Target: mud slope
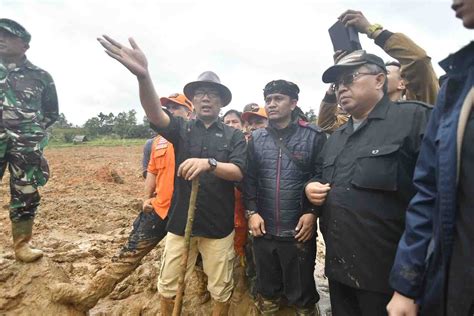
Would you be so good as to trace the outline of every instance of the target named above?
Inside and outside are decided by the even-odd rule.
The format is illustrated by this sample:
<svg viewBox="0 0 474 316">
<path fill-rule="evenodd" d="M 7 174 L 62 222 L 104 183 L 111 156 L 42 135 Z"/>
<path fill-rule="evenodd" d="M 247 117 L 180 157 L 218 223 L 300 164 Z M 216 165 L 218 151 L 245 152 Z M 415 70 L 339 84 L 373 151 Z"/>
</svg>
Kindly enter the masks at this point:
<svg viewBox="0 0 474 316">
<path fill-rule="evenodd" d="M 142 147 L 80 147 L 48 149 L 46 155 L 50 163 L 52 173 L 50 181 L 41 191 L 43 198 L 34 229 L 33 244 L 45 251 L 45 257 L 36 263 L 30 264 L 19 263 L 14 260 L 11 245 L 11 230 L 8 215 L 8 175 L 0 185 L 0 227 L 0 315 L 82 315 L 71 307 L 52 303 L 48 286 L 58 281 L 74 283 L 78 286 L 84 285 L 99 270 L 106 265 L 127 239 L 133 220 L 140 210 L 143 192 L 143 183 L 140 166 Z M 156 280 L 163 243 L 145 257 L 140 267 L 131 275 L 119 284 L 111 295 L 100 301 L 98 305 L 90 311 L 90 315 L 159 315 L 159 300 L 156 291 Z M 194 278 L 189 283 L 184 304 L 184 315 L 208 315 L 211 307 L 210 302 L 200 307 L 196 302 Z M 324 254 L 319 243 L 318 266 L 315 273 L 323 298 L 322 309 L 327 310 L 327 285 L 322 272 L 322 262 Z M 240 304 L 232 306 L 231 311 L 234 315 L 255 315 L 251 300 L 246 296 Z M 280 315 L 292 315 L 291 310 Z"/>
</svg>

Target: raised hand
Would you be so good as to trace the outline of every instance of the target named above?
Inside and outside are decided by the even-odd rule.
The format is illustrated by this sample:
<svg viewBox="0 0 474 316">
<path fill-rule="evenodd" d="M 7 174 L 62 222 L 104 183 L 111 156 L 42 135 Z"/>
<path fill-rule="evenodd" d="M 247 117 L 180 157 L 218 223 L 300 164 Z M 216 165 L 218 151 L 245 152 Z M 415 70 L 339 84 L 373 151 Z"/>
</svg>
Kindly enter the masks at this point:
<svg viewBox="0 0 474 316">
<path fill-rule="evenodd" d="M 358 32 L 367 34 L 368 32 L 368 28 L 369 28 L 371 24 L 363 14 L 362 12 L 353 10 L 348 10 L 341 14 L 338 18 L 346 27 L 353 26 Z"/>
<path fill-rule="evenodd" d="M 103 38 L 97 38 L 100 44 L 105 48 L 105 52 L 111 57 L 115 59 L 125 66 L 126 68 L 140 79 L 148 76 L 148 63 L 145 54 L 141 50 L 136 43 L 133 38 L 129 38 L 131 48 L 127 47 L 123 45 L 106 35 L 103 35 Z"/>
</svg>

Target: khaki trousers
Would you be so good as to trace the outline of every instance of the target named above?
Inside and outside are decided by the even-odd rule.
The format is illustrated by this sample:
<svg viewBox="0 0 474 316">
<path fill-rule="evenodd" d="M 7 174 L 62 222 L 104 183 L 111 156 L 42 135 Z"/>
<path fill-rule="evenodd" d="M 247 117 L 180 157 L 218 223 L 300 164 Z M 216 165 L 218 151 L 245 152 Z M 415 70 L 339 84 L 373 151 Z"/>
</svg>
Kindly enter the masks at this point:
<svg viewBox="0 0 474 316">
<path fill-rule="evenodd" d="M 189 254 L 186 272 L 185 280 L 188 280 L 194 268 L 198 253 L 200 253 L 203 261 L 203 269 L 208 278 L 208 290 L 215 301 L 222 302 L 226 302 L 231 296 L 233 288 L 233 260 L 235 256 L 233 243 L 234 241 L 234 232 L 225 237 L 220 239 L 214 239 L 202 237 L 191 237 Z M 178 281 L 180 270 L 180 265 L 185 246 L 184 237 L 170 233 L 166 235 L 166 242 L 158 282 L 158 290 L 161 295 L 166 298 L 171 298 L 175 296 L 178 288 Z"/>
</svg>

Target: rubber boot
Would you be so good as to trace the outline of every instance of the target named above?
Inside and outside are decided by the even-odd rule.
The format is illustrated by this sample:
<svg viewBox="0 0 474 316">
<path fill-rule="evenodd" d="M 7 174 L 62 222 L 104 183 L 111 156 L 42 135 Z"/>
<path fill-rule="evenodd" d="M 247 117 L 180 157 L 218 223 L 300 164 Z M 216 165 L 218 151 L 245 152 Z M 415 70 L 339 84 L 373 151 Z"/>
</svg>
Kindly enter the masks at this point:
<svg viewBox="0 0 474 316">
<path fill-rule="evenodd" d="M 259 311 L 261 315 L 269 316 L 276 315 L 280 307 L 280 300 L 278 299 L 273 300 L 265 299 L 260 297 L 257 306 Z"/>
<path fill-rule="evenodd" d="M 308 308 L 297 307 L 296 310 L 296 316 L 320 316 L 319 311 L 319 309 L 317 313 L 317 311 L 315 307 L 306 307 Z"/>
<path fill-rule="evenodd" d="M 196 274 L 197 282 L 197 291 L 198 301 L 200 305 L 202 305 L 206 303 L 210 300 L 211 297 L 209 292 L 207 289 L 207 283 L 208 279 L 202 268 L 198 265 L 196 265 L 194 270 Z"/>
<path fill-rule="evenodd" d="M 296 315 L 299 316 L 321 316 L 320 310 L 319 308 L 319 304 L 314 305 L 316 306 L 305 308 L 296 308 Z"/>
<path fill-rule="evenodd" d="M 29 242 L 32 236 L 33 219 L 24 221 L 12 222 L 12 230 L 13 242 L 15 257 L 18 261 L 26 262 L 26 263 L 35 261 L 42 257 L 43 253 L 41 250 L 30 247 Z"/>
<path fill-rule="evenodd" d="M 88 284 L 84 287 L 80 287 L 67 283 L 59 283 L 50 287 L 52 294 L 52 300 L 59 303 L 72 305 L 77 309 L 84 312 L 93 308 L 101 298 L 108 296 L 114 289 L 116 285 L 132 273 L 138 266 L 142 258 L 153 249 L 156 243 L 148 243 L 142 242 L 136 251 L 131 251 L 121 252 L 119 256 L 114 257 L 112 262 L 107 265 L 104 269 L 100 270 Z"/>
<path fill-rule="evenodd" d="M 160 312 L 161 316 L 171 316 L 173 312 L 174 304 L 174 299 L 172 298 L 166 298 L 160 295 Z"/>
<path fill-rule="evenodd" d="M 212 316 L 226 316 L 228 315 L 229 307 L 230 303 L 229 300 L 225 302 L 220 302 L 213 300 L 213 306 L 214 304 L 212 311 Z"/>
</svg>

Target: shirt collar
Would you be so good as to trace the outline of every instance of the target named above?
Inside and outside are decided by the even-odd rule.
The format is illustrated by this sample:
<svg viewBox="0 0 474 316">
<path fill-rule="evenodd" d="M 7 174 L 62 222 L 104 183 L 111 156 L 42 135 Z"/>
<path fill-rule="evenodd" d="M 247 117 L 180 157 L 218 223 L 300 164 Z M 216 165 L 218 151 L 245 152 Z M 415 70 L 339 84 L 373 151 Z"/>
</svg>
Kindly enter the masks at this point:
<svg viewBox="0 0 474 316">
<path fill-rule="evenodd" d="M 461 49 L 455 53 L 450 55 L 439 63 L 439 64 L 448 75 L 453 75 L 462 73 L 467 72 L 469 68 L 474 62 L 474 40 L 466 46 Z"/>
<path fill-rule="evenodd" d="M 215 126 L 221 130 L 225 129 L 224 128 L 224 125 L 218 117 L 216 120 L 209 125 L 208 129 L 213 128 Z M 196 118 L 196 125 L 201 127 L 206 128 L 204 122 L 198 118 Z"/>
<path fill-rule="evenodd" d="M 25 58 L 25 59 L 22 65 L 27 68 L 34 70 L 37 70 L 38 68 L 38 67 L 32 64 L 29 60 Z"/>
</svg>

